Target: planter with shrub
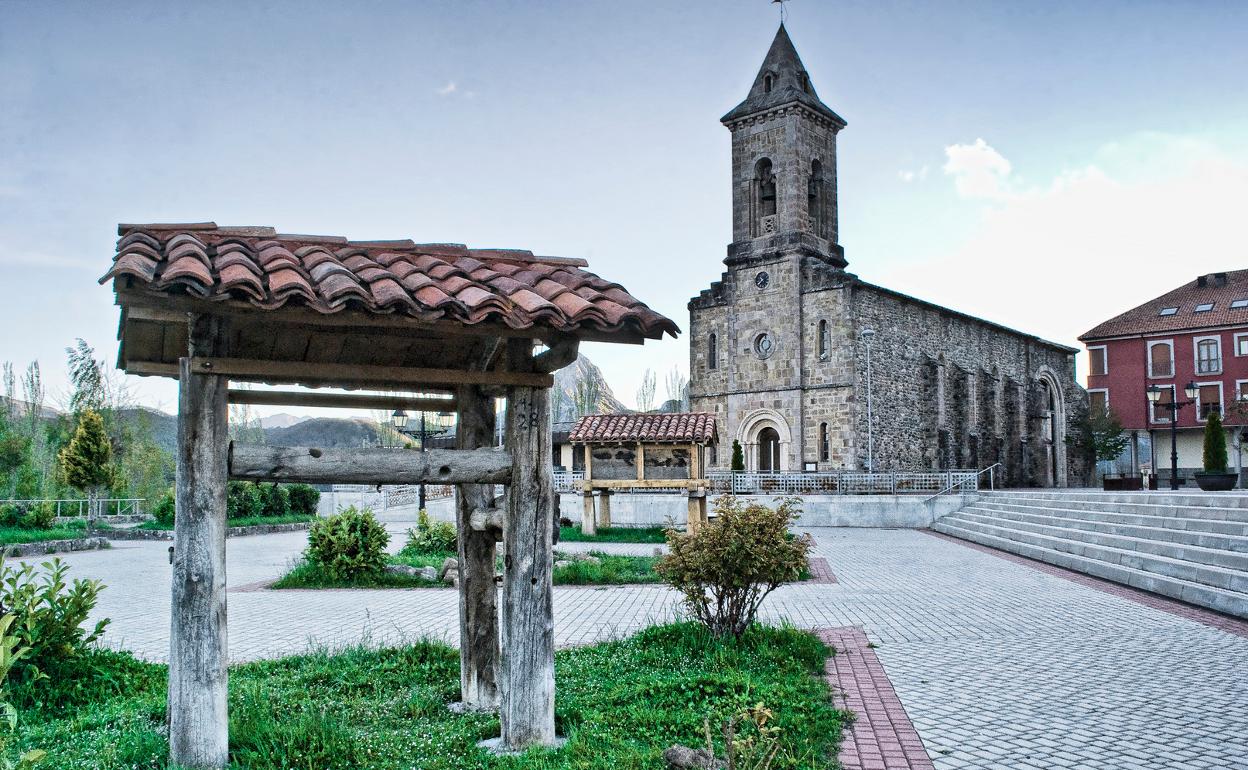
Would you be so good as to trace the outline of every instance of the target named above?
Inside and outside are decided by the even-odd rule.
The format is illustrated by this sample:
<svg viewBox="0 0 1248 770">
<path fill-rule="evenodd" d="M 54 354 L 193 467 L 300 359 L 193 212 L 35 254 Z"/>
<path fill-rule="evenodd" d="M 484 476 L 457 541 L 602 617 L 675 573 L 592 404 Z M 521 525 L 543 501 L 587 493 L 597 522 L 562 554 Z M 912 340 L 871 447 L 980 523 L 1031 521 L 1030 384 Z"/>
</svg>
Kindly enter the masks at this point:
<svg viewBox="0 0 1248 770">
<path fill-rule="evenodd" d="M 1206 421 L 1203 452 L 1203 472 L 1194 473 L 1198 486 L 1204 491 L 1228 491 L 1234 489 L 1238 474 L 1227 471 L 1228 460 L 1225 435 L 1220 414 L 1216 411 L 1211 411 Z"/>
</svg>

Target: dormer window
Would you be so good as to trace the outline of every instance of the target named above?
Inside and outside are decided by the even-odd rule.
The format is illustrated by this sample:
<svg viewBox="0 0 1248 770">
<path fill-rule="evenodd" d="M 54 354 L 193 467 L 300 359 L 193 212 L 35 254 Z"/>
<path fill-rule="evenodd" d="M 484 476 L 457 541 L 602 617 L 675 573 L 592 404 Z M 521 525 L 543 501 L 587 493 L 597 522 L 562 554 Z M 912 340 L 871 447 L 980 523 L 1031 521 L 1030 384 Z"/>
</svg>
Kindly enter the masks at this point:
<svg viewBox="0 0 1248 770">
<path fill-rule="evenodd" d="M 764 93 L 770 93 L 772 89 L 773 81 L 772 75 L 768 74 L 764 76 Z"/>
<path fill-rule="evenodd" d="M 1235 299 L 1230 304 L 1230 309 L 1239 309 L 1248 308 L 1248 299 Z"/>
<path fill-rule="evenodd" d="M 810 89 L 809 84 L 809 78 L 807 72 L 802 72 L 800 75 L 800 82 L 803 92 L 809 93 Z"/>
<path fill-rule="evenodd" d="M 1178 307 L 1167 307 L 1159 310 L 1159 316 L 1171 316 L 1176 314 L 1178 310 Z"/>
<path fill-rule="evenodd" d="M 1196 306 L 1194 310 L 1197 313 L 1208 312 L 1212 310 L 1214 306 L 1214 303 L 1201 303 Z"/>
</svg>

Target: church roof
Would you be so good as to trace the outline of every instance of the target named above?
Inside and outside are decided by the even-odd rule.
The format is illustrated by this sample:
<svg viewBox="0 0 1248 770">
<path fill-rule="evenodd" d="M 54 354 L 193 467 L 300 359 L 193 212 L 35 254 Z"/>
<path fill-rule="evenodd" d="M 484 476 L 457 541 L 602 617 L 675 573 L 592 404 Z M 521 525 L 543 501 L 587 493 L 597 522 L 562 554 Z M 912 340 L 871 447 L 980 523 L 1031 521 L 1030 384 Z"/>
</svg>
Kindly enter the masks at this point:
<svg viewBox="0 0 1248 770">
<path fill-rule="evenodd" d="M 828 118 L 841 127 L 847 125 L 844 120 L 820 100 L 793 44 L 783 24 L 781 24 L 746 99 L 720 119 L 722 123 L 728 123 L 755 113 L 794 103 L 803 105 Z M 767 83 L 770 75 L 770 89 Z"/>
<path fill-rule="evenodd" d="M 570 441 L 574 443 L 601 442 L 670 442 L 708 444 L 714 442 L 716 437 L 716 423 L 713 413 L 643 413 L 639 414 L 619 414 L 591 415 L 580 418 L 570 431 Z"/>
</svg>

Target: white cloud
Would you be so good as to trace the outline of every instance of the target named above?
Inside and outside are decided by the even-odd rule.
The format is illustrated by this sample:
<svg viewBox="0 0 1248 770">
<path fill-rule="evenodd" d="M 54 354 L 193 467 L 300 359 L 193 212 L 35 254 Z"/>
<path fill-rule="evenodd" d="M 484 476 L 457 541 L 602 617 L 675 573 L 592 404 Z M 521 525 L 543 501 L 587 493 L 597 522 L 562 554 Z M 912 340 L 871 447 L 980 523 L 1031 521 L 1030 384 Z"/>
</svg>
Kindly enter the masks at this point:
<svg viewBox="0 0 1248 770">
<path fill-rule="evenodd" d="M 880 278 L 886 285 L 1057 341 L 1077 346 L 1075 337 L 1101 322 L 1210 271 L 1248 268 L 1248 243 L 1243 236 L 1244 201 L 1248 201 L 1248 153 L 1233 152 L 1204 140 L 1147 132 L 1104 145 L 1081 166 L 1055 174 L 1048 183 L 1024 190 L 1010 184 L 1009 163 L 984 142 L 947 149 L 962 197 L 991 198 L 995 205 L 964 214 L 978 218 L 969 238 L 921 254 L 894 275 Z M 1081 379 L 1087 369 L 1080 361 Z"/>
<path fill-rule="evenodd" d="M 449 96 L 455 93 L 458 89 L 457 83 L 454 81 L 448 81 L 444 86 L 436 90 L 437 95 L 442 96 Z"/>
<path fill-rule="evenodd" d="M 1012 169 L 1010 162 L 981 138 L 977 138 L 973 144 L 956 144 L 945 147 L 946 161 L 943 169 L 946 174 L 954 177 L 956 191 L 963 197 L 1000 200 L 1010 197 L 1010 176 Z"/>
<path fill-rule="evenodd" d="M 914 170 L 904 169 L 898 172 L 898 176 L 900 180 L 907 183 L 911 183 L 916 181 L 921 182 L 927 178 L 929 167 L 926 164 L 916 171 Z"/>
</svg>

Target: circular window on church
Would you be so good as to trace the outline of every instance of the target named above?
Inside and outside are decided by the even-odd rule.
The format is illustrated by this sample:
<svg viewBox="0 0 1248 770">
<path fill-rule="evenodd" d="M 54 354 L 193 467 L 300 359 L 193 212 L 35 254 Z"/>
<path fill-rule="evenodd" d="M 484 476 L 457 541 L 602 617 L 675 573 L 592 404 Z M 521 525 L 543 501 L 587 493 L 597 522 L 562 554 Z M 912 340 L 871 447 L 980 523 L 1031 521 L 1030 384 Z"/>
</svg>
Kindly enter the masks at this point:
<svg viewBox="0 0 1248 770">
<path fill-rule="evenodd" d="M 753 347 L 755 354 L 761 359 L 765 359 L 769 357 L 774 353 L 776 345 L 774 338 L 770 333 L 765 332 L 757 335 L 754 340 Z"/>
</svg>

